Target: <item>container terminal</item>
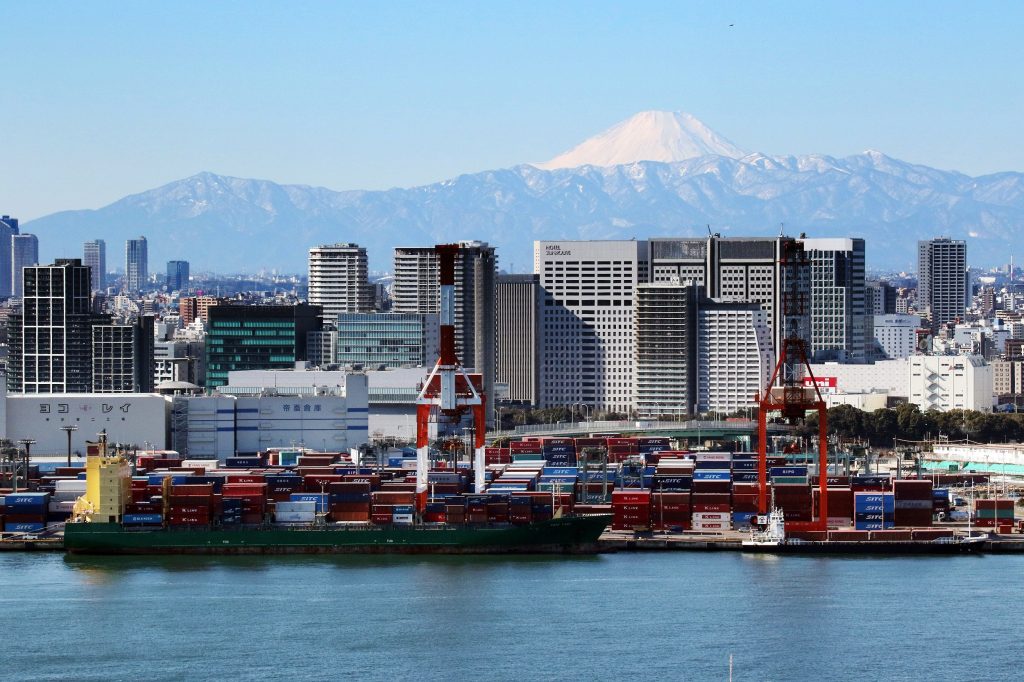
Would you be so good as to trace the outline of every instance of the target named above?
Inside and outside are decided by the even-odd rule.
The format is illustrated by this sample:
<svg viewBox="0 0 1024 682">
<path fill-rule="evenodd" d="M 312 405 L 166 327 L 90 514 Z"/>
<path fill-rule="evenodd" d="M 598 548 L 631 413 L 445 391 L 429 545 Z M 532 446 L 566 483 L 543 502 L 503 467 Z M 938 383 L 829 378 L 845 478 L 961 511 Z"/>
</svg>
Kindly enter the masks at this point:
<svg viewBox="0 0 1024 682">
<path fill-rule="evenodd" d="M 584 552 L 661 548 L 785 552 L 901 552 L 1023 551 L 1022 524 L 1015 516 L 1016 488 L 991 495 L 989 476 L 960 472 L 909 475 L 856 472 L 829 461 L 826 409 L 797 334 L 783 340 L 775 370 L 759 399 L 757 450 L 685 448 L 665 437 L 591 433 L 588 437 L 525 437 L 487 447 L 482 375 L 465 372 L 455 354 L 452 286 L 459 245 L 441 245 L 437 248 L 441 295 L 440 356 L 417 398 L 416 448 L 373 456 L 280 449 L 223 461 L 182 459 L 172 452 L 135 455 L 109 447 L 103 433 L 88 449 L 85 471 L 64 466 L 45 476 L 27 467 L 18 490 L 17 465 L 8 471 L 13 490 L 3 496 L 1 547 L 61 548 L 71 552 L 160 553 L 412 552 L 435 553 Z M 806 453 L 793 441 L 768 452 L 768 415 L 798 425 L 808 413 L 818 413 L 816 452 Z M 429 441 L 430 423 L 460 428 L 468 443 L 457 437 Z"/>
</svg>

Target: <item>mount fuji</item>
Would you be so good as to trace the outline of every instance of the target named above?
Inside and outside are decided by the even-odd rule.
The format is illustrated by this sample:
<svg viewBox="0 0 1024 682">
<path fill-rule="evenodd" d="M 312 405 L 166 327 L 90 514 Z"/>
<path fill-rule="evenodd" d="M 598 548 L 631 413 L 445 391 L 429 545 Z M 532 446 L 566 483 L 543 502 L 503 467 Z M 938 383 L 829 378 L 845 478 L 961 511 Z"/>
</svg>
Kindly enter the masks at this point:
<svg viewBox="0 0 1024 682">
<path fill-rule="evenodd" d="M 382 191 L 343 191 L 202 173 L 123 199 L 96 210 L 64 211 L 23 223 L 25 230 L 39 235 L 43 260 L 79 255 L 83 240 L 105 238 L 116 255 L 123 240 L 143 234 L 148 238 L 153 270 L 162 259 L 190 259 L 194 270 L 249 273 L 264 269 L 305 272 L 308 247 L 324 243 L 355 242 L 367 247 L 373 268 L 390 271 L 393 247 L 479 238 L 498 246 L 501 268 L 522 272 L 530 269 L 534 239 L 641 239 L 652 236 L 700 236 L 710 228 L 724 236 L 790 234 L 865 237 L 869 268 L 914 269 L 917 240 L 944 236 L 968 240 L 968 262 L 981 265 L 1006 263 L 1024 224 L 1024 173 L 1007 172 L 975 177 L 897 160 L 875 150 L 839 159 L 828 155 L 778 156 L 748 153 L 688 114 L 677 112 L 642 112 L 545 163 L 469 174 L 429 185 Z"/>
</svg>

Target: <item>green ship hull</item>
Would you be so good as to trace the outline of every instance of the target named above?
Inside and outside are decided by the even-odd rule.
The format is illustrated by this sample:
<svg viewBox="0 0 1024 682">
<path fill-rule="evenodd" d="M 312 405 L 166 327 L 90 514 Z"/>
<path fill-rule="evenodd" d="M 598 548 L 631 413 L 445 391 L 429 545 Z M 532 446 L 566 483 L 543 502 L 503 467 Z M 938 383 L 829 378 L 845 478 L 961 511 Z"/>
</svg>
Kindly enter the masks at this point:
<svg viewBox="0 0 1024 682">
<path fill-rule="evenodd" d="M 437 525 L 374 527 L 370 526 L 313 528 L 278 527 L 235 529 L 184 528 L 180 529 L 132 529 L 113 523 L 69 523 L 65 525 L 64 547 L 71 554 L 327 554 L 340 553 L 385 554 L 587 554 L 598 552 L 598 539 L 611 520 L 610 514 L 561 518 L 522 526 L 485 527 Z"/>
</svg>

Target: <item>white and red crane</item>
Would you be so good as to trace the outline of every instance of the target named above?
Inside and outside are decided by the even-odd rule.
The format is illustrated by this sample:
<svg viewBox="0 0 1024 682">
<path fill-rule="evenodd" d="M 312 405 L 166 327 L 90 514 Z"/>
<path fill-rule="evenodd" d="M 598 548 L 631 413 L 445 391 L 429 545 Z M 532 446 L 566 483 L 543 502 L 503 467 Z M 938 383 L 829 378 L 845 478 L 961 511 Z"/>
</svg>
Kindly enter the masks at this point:
<svg viewBox="0 0 1024 682">
<path fill-rule="evenodd" d="M 429 452 L 429 425 L 431 416 L 443 415 L 450 422 L 459 423 L 466 412 L 471 412 L 473 420 L 473 449 L 474 491 L 482 494 L 485 484 L 485 462 L 484 451 L 486 434 L 485 405 L 482 374 L 468 374 L 458 359 L 455 347 L 455 267 L 460 248 L 458 244 L 435 245 L 435 251 L 438 257 L 440 294 L 440 348 L 439 359 L 425 381 L 417 399 L 417 487 L 417 507 L 422 511 L 426 504 L 428 488 Z"/>
</svg>

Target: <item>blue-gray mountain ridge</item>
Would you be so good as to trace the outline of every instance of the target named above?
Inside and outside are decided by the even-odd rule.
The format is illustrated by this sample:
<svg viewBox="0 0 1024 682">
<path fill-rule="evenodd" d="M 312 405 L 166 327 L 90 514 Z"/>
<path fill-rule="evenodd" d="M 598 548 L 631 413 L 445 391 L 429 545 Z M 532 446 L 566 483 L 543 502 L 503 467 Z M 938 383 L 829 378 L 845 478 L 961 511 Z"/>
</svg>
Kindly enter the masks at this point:
<svg viewBox="0 0 1024 682">
<path fill-rule="evenodd" d="M 724 236 L 793 234 L 865 237 L 870 269 L 914 269 L 917 240 L 940 236 L 968 239 L 968 261 L 981 266 L 1007 263 L 1024 219 L 1024 173 L 1006 172 L 977 177 L 911 164 L 871 151 L 843 158 L 820 155 L 771 157 L 755 153 L 738 158 L 710 155 L 669 163 L 641 161 L 608 167 L 587 166 L 549 170 L 528 165 L 464 175 L 430 185 L 381 191 L 342 191 L 201 173 L 118 201 L 99 209 L 58 212 L 24 224 L 25 230 L 39 235 L 43 259 L 80 255 L 83 241 L 101 237 L 108 242 L 108 263 L 118 264 L 124 240 L 142 234 L 148 237 L 151 269 L 159 269 L 164 260 L 186 258 L 196 270 L 251 273 L 263 269 L 304 272 L 308 247 L 323 243 L 356 242 L 368 248 L 372 268 L 390 271 L 392 248 L 401 245 L 425 245 L 463 239 L 479 239 L 498 246 L 501 268 L 522 272 L 531 270 L 533 239 L 616 239 L 706 235 L 708 227 Z"/>
</svg>

